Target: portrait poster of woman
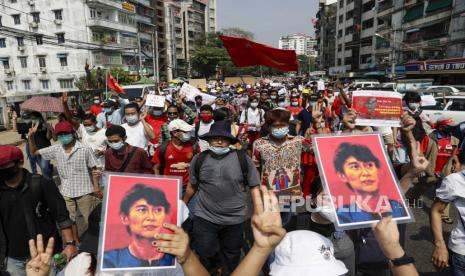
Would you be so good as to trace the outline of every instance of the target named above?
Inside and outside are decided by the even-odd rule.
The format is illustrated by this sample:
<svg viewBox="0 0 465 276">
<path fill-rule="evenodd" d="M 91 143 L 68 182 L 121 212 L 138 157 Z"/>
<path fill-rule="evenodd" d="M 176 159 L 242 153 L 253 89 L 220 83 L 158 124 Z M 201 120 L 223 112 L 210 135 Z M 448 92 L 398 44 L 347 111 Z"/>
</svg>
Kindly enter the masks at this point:
<svg viewBox="0 0 465 276">
<path fill-rule="evenodd" d="M 371 227 L 375 223 L 380 220 L 382 216 L 392 215 L 395 221 L 404 223 L 413 221 L 413 217 L 406 203 L 390 161 L 384 148 L 382 137 L 378 134 L 366 134 L 362 135 L 326 135 L 316 136 L 312 139 L 317 158 L 320 174 L 325 187 L 326 195 L 330 197 L 336 219 L 335 226 L 341 229 L 351 229 Z"/>
<path fill-rule="evenodd" d="M 180 195 L 181 178 L 167 177 L 112 173 L 107 175 L 101 229 L 98 262 L 98 267 L 100 272 L 134 272 L 158 269 L 164 269 L 175 268 L 176 260 L 174 256 L 158 252 L 154 244 L 156 233 L 171 233 L 171 231 L 163 227 L 164 223 L 180 225 L 178 200 Z"/>
</svg>

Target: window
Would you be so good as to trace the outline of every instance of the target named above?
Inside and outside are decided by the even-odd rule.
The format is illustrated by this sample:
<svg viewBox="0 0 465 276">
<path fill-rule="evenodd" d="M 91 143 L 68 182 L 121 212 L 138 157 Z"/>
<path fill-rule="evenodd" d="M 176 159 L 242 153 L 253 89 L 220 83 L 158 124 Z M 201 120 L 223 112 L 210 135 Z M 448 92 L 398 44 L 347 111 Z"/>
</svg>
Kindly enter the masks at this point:
<svg viewBox="0 0 465 276">
<path fill-rule="evenodd" d="M 340 0 L 339 5 L 340 8 L 343 8 L 344 6 L 344 0 Z"/>
<path fill-rule="evenodd" d="M 6 69 L 10 69 L 9 60 L 10 59 L 4 59 L 2 60 L 3 68 Z"/>
<path fill-rule="evenodd" d="M 362 22 L 362 27 L 363 29 L 367 29 L 372 28 L 374 23 L 374 19 L 373 18 Z"/>
<path fill-rule="evenodd" d="M 55 16 L 55 19 L 58 20 L 63 20 L 62 14 L 62 10 L 61 9 L 59 10 L 55 10 L 53 11 Z"/>
<path fill-rule="evenodd" d="M 39 67 L 41 68 L 45 68 L 46 66 L 46 60 L 45 56 L 39 56 L 38 59 L 39 63 Z"/>
<path fill-rule="evenodd" d="M 8 90 L 13 90 L 13 81 L 5 81 L 7 89 Z"/>
<path fill-rule="evenodd" d="M 343 30 L 338 30 L 338 38 L 342 38 L 342 34 Z"/>
<path fill-rule="evenodd" d="M 20 14 L 14 14 L 16 15 L 12 15 L 13 19 L 15 25 L 17 25 L 21 24 L 20 18 Z"/>
<path fill-rule="evenodd" d="M 49 80 L 40 80 L 42 89 L 44 90 L 48 90 L 49 88 Z"/>
<path fill-rule="evenodd" d="M 24 38 L 22 37 L 17 37 L 18 48 L 19 47 L 25 46 L 24 45 Z"/>
<path fill-rule="evenodd" d="M 339 23 L 342 23 L 343 21 L 343 17 L 342 13 L 339 17 Z"/>
<path fill-rule="evenodd" d="M 58 43 L 64 43 L 65 41 L 65 34 L 63 33 L 57 33 L 59 34 L 55 34 L 57 35 L 57 39 Z"/>
<path fill-rule="evenodd" d="M 346 57 L 344 60 L 344 65 L 351 65 L 352 63 L 352 57 Z"/>
<path fill-rule="evenodd" d="M 6 48 L 6 39 L 4 38 L 0 38 L 0 48 Z"/>
<path fill-rule="evenodd" d="M 448 107 L 448 110 L 453 111 L 463 111 L 465 107 L 465 101 L 461 99 L 453 99 L 453 100 L 452 104 Z"/>
<path fill-rule="evenodd" d="M 43 39 L 42 35 L 37 35 L 36 37 L 36 41 L 37 45 L 42 45 L 43 43 Z"/>
<path fill-rule="evenodd" d="M 67 66 L 68 66 L 67 62 L 67 58 L 66 56 L 62 56 L 60 57 L 59 58 L 60 64 L 62 67 Z"/>
<path fill-rule="evenodd" d="M 73 88 L 73 79 L 61 79 L 62 80 L 59 80 L 61 90 L 62 89 L 64 89 Z"/>
<path fill-rule="evenodd" d="M 339 44 L 337 50 L 339 52 L 343 51 L 342 50 L 342 44 Z"/>
<path fill-rule="evenodd" d="M 29 80 L 24 80 L 22 81 L 24 89 L 26 90 L 30 90 L 31 88 L 31 81 Z"/>
<path fill-rule="evenodd" d="M 2 17 L 0 15 L 0 27 L 2 27 Z"/>
<path fill-rule="evenodd" d="M 352 19 L 354 15 L 354 10 L 350 10 L 352 11 L 348 11 L 346 14 L 346 20 Z"/>
<path fill-rule="evenodd" d="M 354 26 L 349 26 L 351 27 L 347 27 L 345 31 L 345 34 L 348 35 L 353 33 L 354 31 Z"/>
<path fill-rule="evenodd" d="M 365 3 L 362 8 L 363 12 L 364 13 L 374 9 L 375 5 L 375 1 L 372 1 Z"/>
<path fill-rule="evenodd" d="M 371 54 L 365 54 L 367 55 L 362 55 L 361 58 L 360 63 L 363 64 L 370 63 L 372 59 L 371 56 Z"/>
<path fill-rule="evenodd" d="M 21 68 L 27 68 L 27 57 L 19 57 L 20 62 L 21 64 Z"/>
<path fill-rule="evenodd" d="M 337 65 L 340 66 L 342 65 L 342 60 L 343 59 L 339 58 L 337 60 Z"/>
<path fill-rule="evenodd" d="M 17 0 L 10 0 L 11 3 L 17 3 Z"/>
<path fill-rule="evenodd" d="M 40 13 L 38 12 L 35 12 L 31 13 L 33 21 L 33 22 L 38 23 L 40 23 L 40 16 L 39 18 Z"/>
</svg>

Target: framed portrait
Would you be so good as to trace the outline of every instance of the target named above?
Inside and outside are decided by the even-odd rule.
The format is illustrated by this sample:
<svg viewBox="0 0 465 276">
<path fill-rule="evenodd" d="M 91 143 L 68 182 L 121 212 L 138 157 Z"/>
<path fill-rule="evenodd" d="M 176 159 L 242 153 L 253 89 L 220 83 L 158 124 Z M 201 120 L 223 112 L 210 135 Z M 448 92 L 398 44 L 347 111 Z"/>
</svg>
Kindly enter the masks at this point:
<svg viewBox="0 0 465 276">
<path fill-rule="evenodd" d="M 318 163 L 319 170 L 326 194 L 330 199 L 336 220 L 334 225 L 339 229 L 353 229 L 370 227 L 384 216 L 391 215 L 399 223 L 412 222 L 414 219 L 409 209 L 390 161 L 386 153 L 381 134 L 374 134 L 352 135 L 322 135 L 313 137 L 313 143 Z"/>
<path fill-rule="evenodd" d="M 156 234 L 173 232 L 163 227 L 164 223 L 180 225 L 180 213 L 179 199 L 181 191 L 181 177 L 167 177 L 136 174 L 107 173 L 106 178 L 106 185 L 102 213 L 102 217 L 98 259 L 98 271 L 103 273 L 128 272 L 147 272 L 147 270 L 175 268 L 176 264 L 175 256 L 157 251 L 154 243 Z"/>
</svg>

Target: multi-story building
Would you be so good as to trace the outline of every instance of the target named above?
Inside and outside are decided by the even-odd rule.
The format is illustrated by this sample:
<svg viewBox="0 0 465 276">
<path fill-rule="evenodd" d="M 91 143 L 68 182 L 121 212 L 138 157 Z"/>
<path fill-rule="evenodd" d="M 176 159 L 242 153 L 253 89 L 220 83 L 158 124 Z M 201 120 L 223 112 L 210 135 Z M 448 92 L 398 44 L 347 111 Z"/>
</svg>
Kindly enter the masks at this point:
<svg viewBox="0 0 465 276">
<path fill-rule="evenodd" d="M 317 65 L 318 63 L 318 69 L 323 70 L 328 70 L 335 65 L 335 57 L 334 53 L 335 49 L 336 22 L 337 6 L 337 0 L 320 0 L 319 9 L 316 15 L 316 21 L 314 24 L 315 32 L 317 43 L 315 48 L 318 52 Z"/>
<path fill-rule="evenodd" d="M 166 58 L 167 78 L 170 80 L 179 76 L 185 77 L 190 76 L 190 58 L 192 53 L 196 47 L 196 40 L 210 30 L 216 30 L 216 1 L 200 0 L 188 0 L 186 1 L 176 0 L 165 2 L 165 22 Z"/>
<path fill-rule="evenodd" d="M 303 55 L 310 56 L 310 50 L 312 50 L 312 54 L 314 54 L 314 50 L 313 47 L 315 43 L 315 40 L 309 36 L 305 34 L 298 33 L 298 34 L 280 37 L 278 45 L 279 49 L 290 50 L 295 50 L 297 55 Z"/>
<path fill-rule="evenodd" d="M 335 63 L 329 68 L 333 75 L 342 75 L 352 77 L 394 77 L 405 74 L 418 75 L 431 75 L 448 74 L 447 70 L 422 70 L 422 68 L 436 68 L 439 66 L 427 66 L 427 60 L 435 60 L 434 64 L 449 63 L 452 67 L 461 65 L 462 61 L 448 61 L 448 59 L 463 58 L 465 46 L 465 31 L 463 27 L 465 23 L 465 0 L 338 0 L 337 4 L 336 39 Z M 453 74 L 464 74 L 465 70 L 455 70 Z M 414 65 L 405 67 L 406 63 Z M 457 81 L 453 76 L 449 79 Z"/>
<path fill-rule="evenodd" d="M 316 39 L 309 36 L 308 36 L 306 40 L 306 55 L 312 57 L 317 57 L 318 55 L 318 51 L 315 49 L 317 45 L 317 41 Z"/>
</svg>

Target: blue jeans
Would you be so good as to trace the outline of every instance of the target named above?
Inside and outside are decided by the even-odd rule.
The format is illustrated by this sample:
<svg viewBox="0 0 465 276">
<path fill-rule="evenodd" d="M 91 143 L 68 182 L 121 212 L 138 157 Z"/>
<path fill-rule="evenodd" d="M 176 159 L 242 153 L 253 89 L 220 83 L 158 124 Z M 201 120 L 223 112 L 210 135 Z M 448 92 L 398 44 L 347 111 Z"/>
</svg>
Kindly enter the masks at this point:
<svg viewBox="0 0 465 276">
<path fill-rule="evenodd" d="M 452 275 L 457 276 L 461 276 L 465 275 L 465 255 L 461 255 L 449 250 L 451 270 L 452 271 Z"/>
<path fill-rule="evenodd" d="M 39 155 L 33 156 L 31 155 L 29 147 L 29 145 L 27 142 L 26 147 L 26 153 L 30 163 L 32 173 L 35 174 L 37 173 L 37 164 L 40 167 L 42 175 L 52 179 L 52 169 L 51 165 L 50 160 L 46 160 Z"/>
<path fill-rule="evenodd" d="M 26 261 L 23 261 L 8 257 L 7 260 L 7 272 L 9 272 L 11 276 L 26 276 L 26 270 L 25 272 L 26 265 Z"/>
</svg>

